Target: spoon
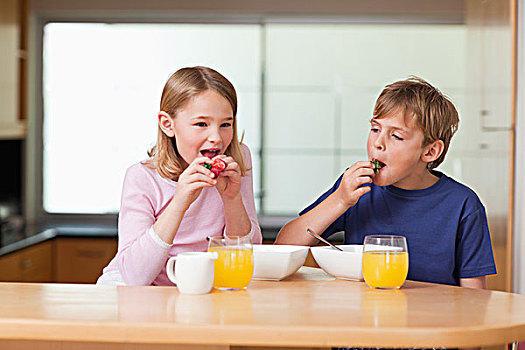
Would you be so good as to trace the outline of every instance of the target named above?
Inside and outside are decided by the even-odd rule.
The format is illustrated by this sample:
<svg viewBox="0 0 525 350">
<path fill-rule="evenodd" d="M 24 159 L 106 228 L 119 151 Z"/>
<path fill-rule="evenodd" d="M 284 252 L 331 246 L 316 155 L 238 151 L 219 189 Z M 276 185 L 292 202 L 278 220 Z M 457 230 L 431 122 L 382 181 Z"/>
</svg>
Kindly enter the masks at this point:
<svg viewBox="0 0 525 350">
<path fill-rule="evenodd" d="M 340 251 L 344 251 L 342 249 L 334 245 L 320 236 L 315 233 L 308 228 L 307 229 L 307 233 L 311 235 L 313 237 L 327 244 L 333 248 Z"/>
</svg>

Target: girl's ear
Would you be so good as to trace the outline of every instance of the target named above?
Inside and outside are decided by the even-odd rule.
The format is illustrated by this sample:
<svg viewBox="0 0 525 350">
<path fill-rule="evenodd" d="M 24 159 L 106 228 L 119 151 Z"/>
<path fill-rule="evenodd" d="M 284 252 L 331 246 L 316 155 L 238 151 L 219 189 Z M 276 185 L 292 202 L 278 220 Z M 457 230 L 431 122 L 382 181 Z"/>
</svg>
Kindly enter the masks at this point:
<svg viewBox="0 0 525 350">
<path fill-rule="evenodd" d="M 174 129 L 173 120 L 170 116 L 170 115 L 163 111 L 158 112 L 158 121 L 160 129 L 169 137 L 174 137 L 175 134 Z"/>
<path fill-rule="evenodd" d="M 444 149 L 444 142 L 441 140 L 437 140 L 424 147 L 421 157 L 421 160 L 426 163 L 429 163 L 434 161 L 439 158 L 439 157 L 442 153 Z"/>
</svg>

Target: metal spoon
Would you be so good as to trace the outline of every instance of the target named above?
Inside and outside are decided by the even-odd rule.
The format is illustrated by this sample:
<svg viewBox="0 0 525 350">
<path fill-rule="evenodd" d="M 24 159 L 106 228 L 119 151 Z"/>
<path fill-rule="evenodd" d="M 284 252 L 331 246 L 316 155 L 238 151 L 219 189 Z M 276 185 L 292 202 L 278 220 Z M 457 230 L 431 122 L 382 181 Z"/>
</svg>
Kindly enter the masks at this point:
<svg viewBox="0 0 525 350">
<path fill-rule="evenodd" d="M 311 235 L 313 237 L 327 244 L 333 248 L 340 251 L 344 251 L 342 249 L 334 245 L 320 236 L 315 233 L 308 228 L 307 229 L 307 233 Z"/>
</svg>

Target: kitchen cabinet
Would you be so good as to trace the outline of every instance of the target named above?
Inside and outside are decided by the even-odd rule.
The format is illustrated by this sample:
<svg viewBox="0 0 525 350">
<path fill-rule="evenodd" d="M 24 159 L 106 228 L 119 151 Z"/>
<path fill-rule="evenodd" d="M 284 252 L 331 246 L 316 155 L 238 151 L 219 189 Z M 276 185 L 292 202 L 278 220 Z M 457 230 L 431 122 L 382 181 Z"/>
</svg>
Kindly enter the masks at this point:
<svg viewBox="0 0 525 350">
<path fill-rule="evenodd" d="M 71 283 L 95 283 L 104 268 L 114 256 L 117 250 L 117 238 L 98 238 L 58 237 L 0 257 L 0 282 L 48 282 Z"/>
<path fill-rule="evenodd" d="M 13 281 L 20 282 L 51 282 L 53 279 L 53 241 L 47 241 L 6 255 L 0 258 L 0 281 L 5 282 Z"/>
<path fill-rule="evenodd" d="M 114 238 L 88 238 L 66 237 L 59 237 L 54 240 L 56 253 L 55 260 L 55 282 L 64 283 L 95 283 L 98 278 L 101 274 L 103 269 L 115 255 L 117 248 L 117 240 Z"/>
<path fill-rule="evenodd" d="M 21 66 L 26 64 L 22 59 L 21 50 L 19 50 L 21 30 L 19 11 L 19 7 L 24 0 L 2 0 L 0 3 L 0 139 L 12 139 L 23 138 L 25 134 L 25 123 L 20 120 L 20 82 Z"/>
<path fill-rule="evenodd" d="M 513 102 L 513 67 L 512 8 L 516 2 L 505 0 L 466 0 L 465 5 L 466 49 L 467 68 L 465 72 L 465 94 L 459 98 L 465 99 L 464 109 L 460 111 L 460 124 L 458 133 L 447 157 L 447 162 L 459 171 L 458 179 L 476 191 L 486 209 L 498 274 L 487 277 L 488 288 L 505 291 L 512 291 L 512 248 L 512 214 L 513 170 L 514 134 L 512 110 Z"/>
</svg>

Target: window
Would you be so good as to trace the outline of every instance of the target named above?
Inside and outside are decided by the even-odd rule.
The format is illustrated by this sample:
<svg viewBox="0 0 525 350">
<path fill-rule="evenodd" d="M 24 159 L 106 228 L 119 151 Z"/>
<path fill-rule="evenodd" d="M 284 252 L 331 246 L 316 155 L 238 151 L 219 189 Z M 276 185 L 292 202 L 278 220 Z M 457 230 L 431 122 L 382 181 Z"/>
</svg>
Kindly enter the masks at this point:
<svg viewBox="0 0 525 350">
<path fill-rule="evenodd" d="M 44 115 L 43 144 L 43 207 L 48 213 L 116 213 L 119 208 L 123 176 L 127 167 L 147 157 L 146 151 L 156 142 L 157 128 L 156 121 L 162 89 L 169 76 L 178 69 L 186 66 L 205 65 L 215 68 L 233 82 L 238 94 L 238 133 L 245 132 L 245 141 L 251 148 L 255 169 L 259 169 L 260 79 L 261 75 L 260 26 L 256 25 L 132 24 L 62 23 L 50 23 L 44 27 L 43 77 Z M 256 192 L 259 187 L 259 174 L 255 172 L 254 180 Z"/>
<path fill-rule="evenodd" d="M 470 132 L 478 128 L 472 105 L 474 91 L 470 88 L 467 79 L 467 27 L 463 25 L 337 24 L 140 24 L 50 23 L 44 29 L 43 84 L 44 92 L 43 206 L 48 213 L 115 213 L 119 210 L 122 181 L 126 167 L 146 157 L 146 152 L 156 140 L 156 115 L 163 85 L 171 73 L 184 66 L 205 65 L 216 69 L 232 81 L 239 94 L 239 133 L 245 132 L 245 141 L 252 150 L 256 204 L 260 214 L 293 216 L 331 186 L 344 169 L 356 161 L 366 159 L 365 144 L 374 103 L 384 85 L 415 74 L 436 85 L 456 103 L 462 119 L 461 127 L 442 169 L 456 179 L 475 178 L 469 165 L 480 161 L 475 154 L 481 134 Z M 508 168 L 505 145 L 496 141 L 492 145 L 497 152 L 487 162 L 498 162 L 502 168 Z M 505 207 L 505 198 L 501 197 L 501 203 L 494 207 Z"/>
<path fill-rule="evenodd" d="M 465 90 L 466 28 L 462 25 L 378 25 L 348 24 L 326 25 L 273 24 L 266 27 L 266 70 L 263 154 L 263 213 L 271 215 L 295 215 L 330 187 L 344 170 L 356 161 L 367 159 L 366 146 L 370 120 L 376 98 L 386 84 L 415 75 L 422 77 L 452 96 L 460 109 L 464 106 L 462 98 Z"/>
</svg>

